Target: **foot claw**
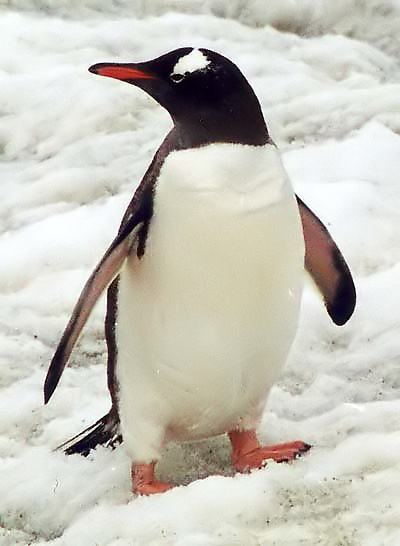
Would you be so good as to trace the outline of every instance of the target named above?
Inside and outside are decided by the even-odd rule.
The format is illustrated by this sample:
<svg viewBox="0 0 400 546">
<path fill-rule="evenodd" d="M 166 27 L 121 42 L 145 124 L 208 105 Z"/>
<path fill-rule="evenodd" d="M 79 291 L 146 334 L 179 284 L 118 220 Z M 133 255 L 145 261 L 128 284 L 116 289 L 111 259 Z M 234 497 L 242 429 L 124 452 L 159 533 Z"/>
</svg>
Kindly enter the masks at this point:
<svg viewBox="0 0 400 546">
<path fill-rule="evenodd" d="M 132 464 L 132 469 L 131 473 L 132 479 L 132 492 L 139 495 L 149 495 L 163 493 L 173 488 L 174 486 L 166 482 L 155 480 L 154 472 L 155 466 L 155 462 L 148 464 Z"/>
<path fill-rule="evenodd" d="M 261 446 L 256 438 L 254 431 L 239 432 L 229 433 L 233 447 L 232 458 L 233 463 L 237 471 L 242 472 L 249 472 L 251 469 L 260 468 L 266 465 L 268 460 L 271 459 L 277 462 L 289 462 L 295 460 L 310 449 L 310 445 L 302 441 L 298 441 L 268 446 Z"/>
<path fill-rule="evenodd" d="M 157 481 L 153 481 L 153 482 L 141 484 L 133 488 L 133 492 L 139 495 L 151 495 L 156 494 L 163 493 L 173 488 L 173 485 L 166 482 Z"/>
<path fill-rule="evenodd" d="M 312 448 L 312 445 L 304 442 L 299 442 L 304 445 L 299 449 L 300 454 L 299 452 L 298 456 L 300 456 L 301 453 L 304 453 L 308 451 Z"/>
</svg>

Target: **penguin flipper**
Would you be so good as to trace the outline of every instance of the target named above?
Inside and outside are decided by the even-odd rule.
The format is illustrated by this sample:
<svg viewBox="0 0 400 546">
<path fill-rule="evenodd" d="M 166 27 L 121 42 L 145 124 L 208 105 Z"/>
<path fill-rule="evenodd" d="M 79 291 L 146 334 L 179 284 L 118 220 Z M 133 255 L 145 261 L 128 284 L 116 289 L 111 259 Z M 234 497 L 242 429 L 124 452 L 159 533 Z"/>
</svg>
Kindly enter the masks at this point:
<svg viewBox="0 0 400 546">
<path fill-rule="evenodd" d="M 165 157 L 170 151 L 179 148 L 179 143 L 175 133 L 172 129 L 159 148 L 127 208 L 124 215 L 117 235 L 84 286 L 50 364 L 47 374 L 44 387 L 44 398 L 45 404 L 49 401 L 57 385 L 76 342 L 95 304 L 102 293 L 118 275 L 120 269 L 134 242 L 137 238 L 137 253 L 138 259 L 143 255 L 147 233 L 148 221 L 152 213 L 152 189 Z M 108 337 L 106 332 L 107 344 L 109 349 L 108 382 L 113 405 L 116 405 L 116 396 L 114 385 L 114 358 L 113 354 L 115 343 L 113 330 L 115 321 L 115 310 L 111 312 L 111 324 Z M 109 289 L 108 298 L 111 306 L 115 307 L 117 282 Z"/>
<path fill-rule="evenodd" d="M 132 243 L 132 239 L 131 234 L 137 232 L 128 224 L 128 229 L 123 230 L 114 240 L 93 272 L 86 283 L 81 293 L 66 327 L 50 364 L 47 374 L 44 387 L 44 400 L 46 404 L 52 395 L 57 385 L 79 335 L 87 320 L 96 302 L 104 290 L 113 280 L 117 276 L 122 265 L 128 253 Z"/>
<path fill-rule="evenodd" d="M 303 228 L 305 244 L 305 268 L 312 278 L 322 295 L 329 315 L 335 324 L 342 325 L 346 323 L 353 313 L 356 302 L 356 291 L 350 270 L 342 254 L 325 226 L 319 219 L 300 198 L 296 196 Z"/>
</svg>

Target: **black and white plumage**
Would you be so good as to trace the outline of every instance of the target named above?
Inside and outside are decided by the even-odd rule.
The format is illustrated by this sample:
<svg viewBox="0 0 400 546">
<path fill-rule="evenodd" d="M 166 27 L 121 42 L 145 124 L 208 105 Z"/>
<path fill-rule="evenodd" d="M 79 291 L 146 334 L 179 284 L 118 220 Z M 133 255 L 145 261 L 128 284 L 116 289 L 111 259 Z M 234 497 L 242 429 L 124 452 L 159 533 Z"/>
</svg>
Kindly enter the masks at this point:
<svg viewBox="0 0 400 546">
<path fill-rule="evenodd" d="M 112 401 L 110 413 L 65 446 L 68 452 L 86 452 L 97 444 L 118 441 L 121 433 L 134 464 L 149 464 L 160 459 L 163 442 L 169 438 L 196 438 L 230 431 L 255 429 L 271 387 L 281 372 L 296 330 L 304 264 L 322 293 L 331 318 L 341 325 L 351 316 L 355 303 L 355 290 L 349 269 L 328 231 L 308 207 L 294 195 L 277 150 L 269 136 L 257 97 L 239 69 L 225 57 L 206 49 L 182 48 L 145 63 L 129 64 L 102 63 L 89 68 L 94 73 L 120 79 L 142 88 L 169 111 L 175 125 L 157 152 L 123 217 L 120 230 L 85 286 L 50 365 L 45 385 L 45 402 L 52 395 L 76 341 L 96 300 L 108 286 L 106 336 L 108 348 L 108 380 Z"/>
</svg>

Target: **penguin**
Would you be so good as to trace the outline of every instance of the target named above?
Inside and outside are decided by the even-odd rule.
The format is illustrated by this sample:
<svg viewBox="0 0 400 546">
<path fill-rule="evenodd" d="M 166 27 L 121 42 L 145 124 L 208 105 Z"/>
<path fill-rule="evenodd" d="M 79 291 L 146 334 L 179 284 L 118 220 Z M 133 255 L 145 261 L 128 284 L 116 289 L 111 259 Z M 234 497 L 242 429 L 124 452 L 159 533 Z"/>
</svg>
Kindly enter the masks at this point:
<svg viewBox="0 0 400 546">
<path fill-rule="evenodd" d="M 162 455 L 163 445 L 171 439 L 186 440 L 227 433 L 231 442 L 233 467 L 241 473 L 262 467 L 267 460 L 292 461 L 311 447 L 302 440 L 262 447 L 255 432 L 271 388 L 282 371 L 297 328 L 304 268 L 308 271 L 322 295 L 331 319 L 342 326 L 354 312 L 356 293 L 350 270 L 325 226 L 294 192 L 274 143 L 270 137 L 258 99 L 244 75 L 232 61 L 210 49 L 186 47 L 175 50 L 147 62 L 131 63 L 98 63 L 89 68 L 90 73 L 121 80 L 140 88 L 168 111 L 174 124 L 154 157 L 125 212 L 118 233 L 85 284 L 51 362 L 44 385 L 45 404 L 51 398 L 75 344 L 97 299 L 107 289 L 105 335 L 108 351 L 107 374 L 112 406 L 108 414 L 61 447 L 68 453 L 86 454 L 98 444 L 115 445 L 123 440 L 131 461 L 132 492 L 145 495 L 165 492 L 173 486 L 155 478 L 155 468 Z"/>
</svg>

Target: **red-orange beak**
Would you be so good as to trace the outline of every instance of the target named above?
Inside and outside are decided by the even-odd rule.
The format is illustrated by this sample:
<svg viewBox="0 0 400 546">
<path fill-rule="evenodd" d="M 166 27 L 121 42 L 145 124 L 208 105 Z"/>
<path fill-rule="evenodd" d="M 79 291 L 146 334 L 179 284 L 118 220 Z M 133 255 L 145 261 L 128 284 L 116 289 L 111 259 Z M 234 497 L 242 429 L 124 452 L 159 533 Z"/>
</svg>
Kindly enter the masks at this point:
<svg viewBox="0 0 400 546">
<path fill-rule="evenodd" d="M 150 73 L 145 72 L 137 68 L 136 65 L 127 63 L 97 63 L 99 64 L 92 65 L 89 69 L 90 72 L 103 76 L 109 77 L 129 82 L 129 81 L 149 79 L 156 79 L 156 76 Z"/>
</svg>

